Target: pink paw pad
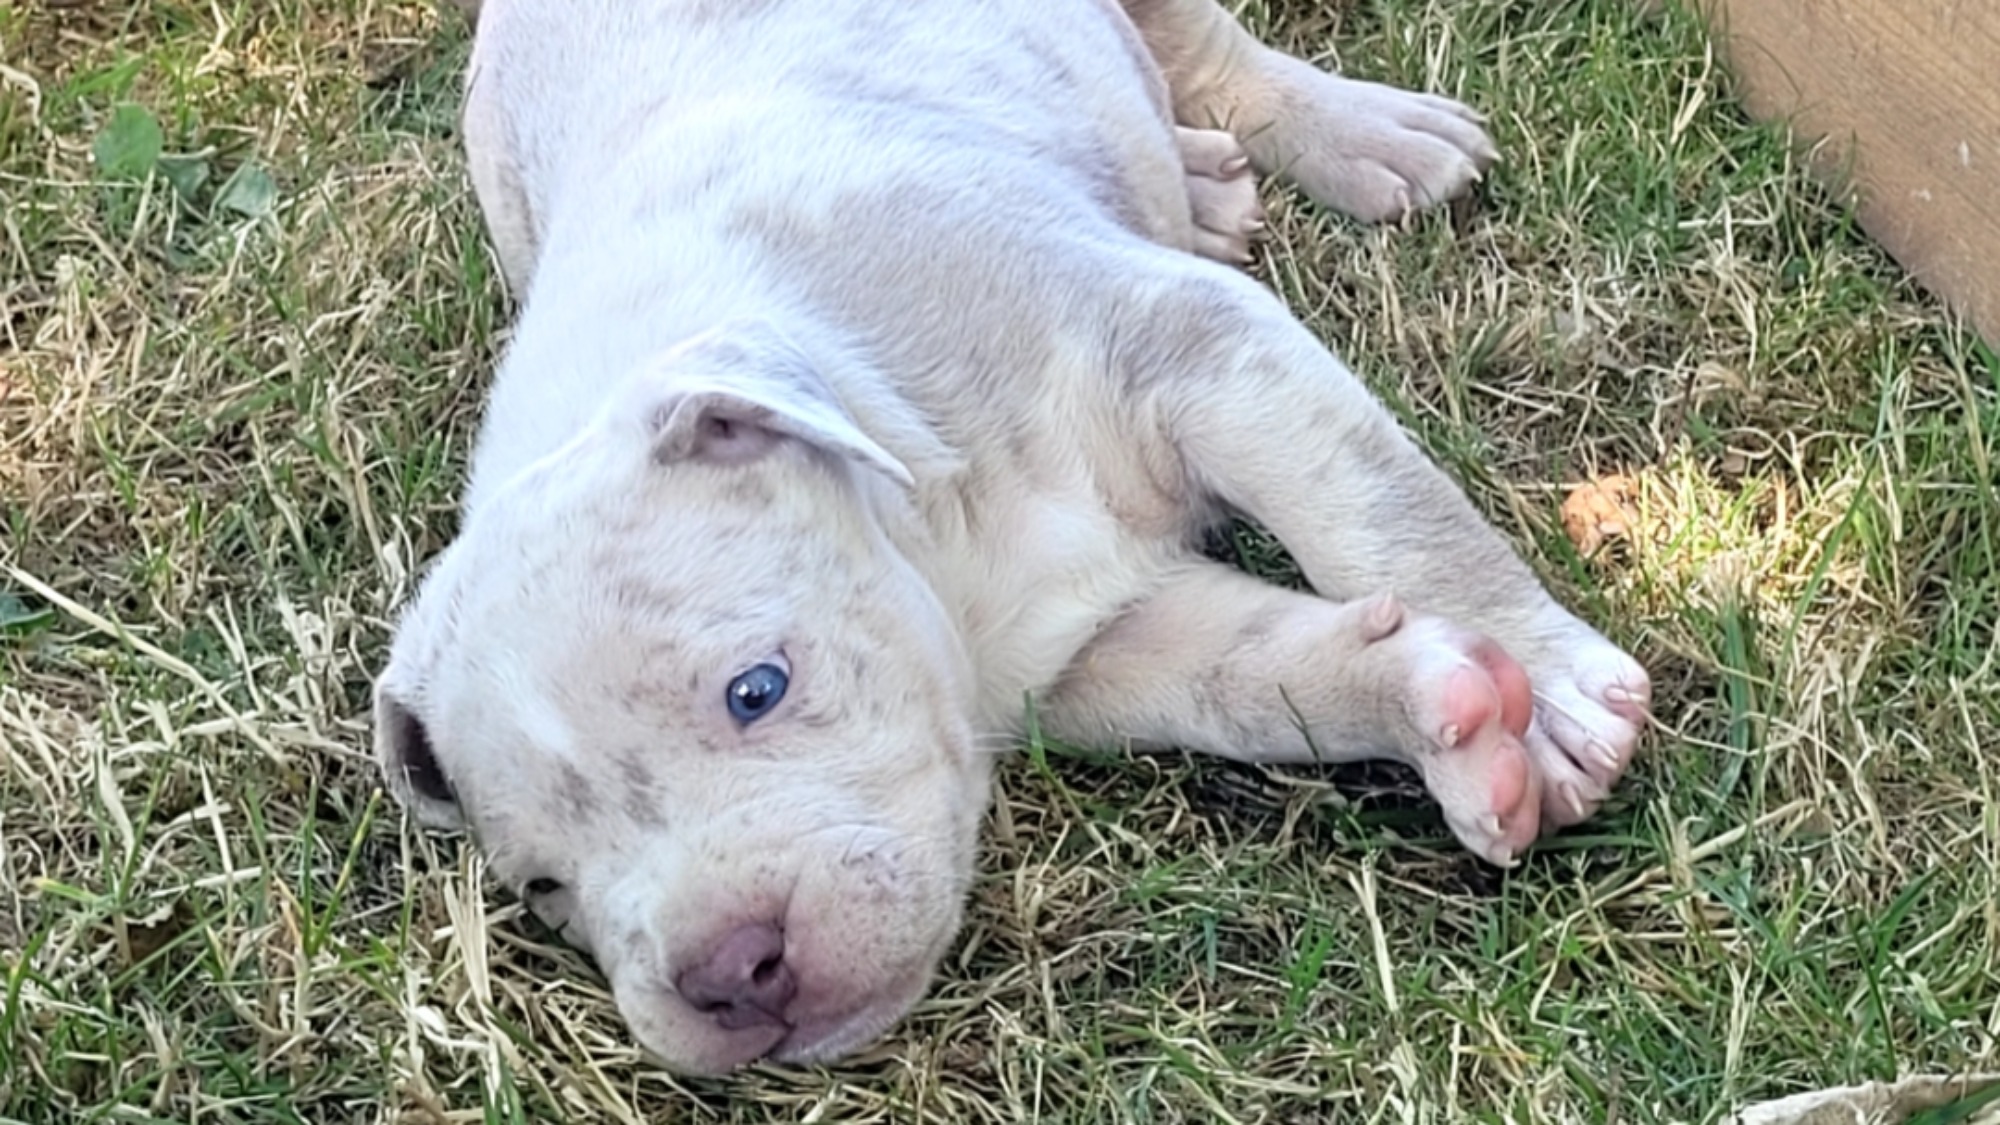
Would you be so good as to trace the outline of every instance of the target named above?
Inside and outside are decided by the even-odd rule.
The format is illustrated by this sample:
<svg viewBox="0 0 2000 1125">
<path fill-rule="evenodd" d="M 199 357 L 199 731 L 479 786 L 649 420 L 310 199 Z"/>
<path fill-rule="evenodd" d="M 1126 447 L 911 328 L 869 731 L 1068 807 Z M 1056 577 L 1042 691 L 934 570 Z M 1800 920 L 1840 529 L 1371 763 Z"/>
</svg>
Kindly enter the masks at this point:
<svg viewBox="0 0 2000 1125">
<path fill-rule="evenodd" d="M 1497 865 L 1508 866 L 1534 841 L 1540 829 L 1541 779 L 1522 742 L 1533 716 L 1533 697 L 1526 671 L 1495 642 L 1438 621 L 1419 617 L 1395 635 L 1412 648 L 1406 688 L 1411 716 L 1417 720 L 1416 741 L 1407 757 L 1419 768 L 1455 834 L 1471 850 Z M 1365 620 L 1372 625 L 1381 619 L 1372 611 Z"/>
<path fill-rule="evenodd" d="M 1507 865 L 1532 842 L 1538 832 L 1539 780 L 1519 740 L 1532 706 L 1524 672 L 1488 641 L 1475 651 L 1479 663 L 1459 667 L 1447 676 L 1438 700 L 1444 725 L 1435 735 L 1439 749 L 1425 772 L 1450 821 L 1467 845 L 1492 862 Z"/>
</svg>

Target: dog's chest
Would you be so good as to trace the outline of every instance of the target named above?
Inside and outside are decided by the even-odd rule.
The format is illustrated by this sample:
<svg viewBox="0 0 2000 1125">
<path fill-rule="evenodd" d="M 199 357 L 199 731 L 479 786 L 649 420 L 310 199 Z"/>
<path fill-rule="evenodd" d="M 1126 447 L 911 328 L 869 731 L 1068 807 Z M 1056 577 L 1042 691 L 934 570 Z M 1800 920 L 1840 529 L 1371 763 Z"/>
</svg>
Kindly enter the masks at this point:
<svg viewBox="0 0 2000 1125">
<path fill-rule="evenodd" d="M 977 673 L 980 724 L 989 731 L 1020 729 L 1028 701 L 1049 687 L 1108 622 L 1150 591 L 1168 555 L 1167 545 L 1136 534 L 1122 523 L 1085 482 L 1060 492 L 1020 495 L 961 492 L 933 503 L 950 509 L 932 528 L 937 556 L 930 568 L 934 585 L 958 618 Z"/>
</svg>

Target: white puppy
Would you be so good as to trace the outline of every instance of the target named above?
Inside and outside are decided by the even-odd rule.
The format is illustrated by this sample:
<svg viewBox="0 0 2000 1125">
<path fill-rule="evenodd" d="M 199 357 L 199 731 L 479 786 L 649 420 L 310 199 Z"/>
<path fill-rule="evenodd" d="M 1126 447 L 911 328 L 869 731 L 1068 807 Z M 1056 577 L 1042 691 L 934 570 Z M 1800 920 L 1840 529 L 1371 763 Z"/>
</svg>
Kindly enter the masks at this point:
<svg viewBox="0 0 2000 1125">
<path fill-rule="evenodd" d="M 506 274 L 524 303 L 475 451 L 463 529 L 403 619 L 377 693 L 378 750 L 393 788 L 426 824 L 472 828 L 500 878 L 601 965 L 636 1036 L 673 1068 L 714 1073 L 757 1059 L 826 1060 L 875 1038 L 917 999 L 960 922 L 995 744 L 1019 731 L 1030 706 L 1049 735 L 1280 762 L 1392 757 L 1416 766 L 1465 845 L 1504 865 L 1542 832 L 1589 816 L 1627 765 L 1644 720 L 1649 680 L 1631 659 L 1563 609 L 1346 369 L 1260 285 L 1210 258 L 1236 259 L 1257 216 L 1240 151 L 1331 207 L 1382 219 L 1464 190 L 1495 155 L 1474 114 L 1454 102 L 1334 77 L 1257 45 L 1212 0 L 796 0 L 488 0 L 479 25 L 464 121 L 473 177 Z M 1320 596 L 1277 590 L 1198 554 L 1201 531 L 1232 511 L 1256 517 L 1291 549 Z"/>
</svg>

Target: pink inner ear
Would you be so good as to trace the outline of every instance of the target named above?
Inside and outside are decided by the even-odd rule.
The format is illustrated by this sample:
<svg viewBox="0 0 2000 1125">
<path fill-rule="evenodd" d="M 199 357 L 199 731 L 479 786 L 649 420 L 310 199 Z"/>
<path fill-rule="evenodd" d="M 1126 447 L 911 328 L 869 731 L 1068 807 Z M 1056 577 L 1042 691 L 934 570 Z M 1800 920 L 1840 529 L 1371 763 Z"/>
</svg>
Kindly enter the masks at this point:
<svg viewBox="0 0 2000 1125">
<path fill-rule="evenodd" d="M 779 436 L 753 419 L 712 411 L 704 414 L 698 422 L 693 451 L 696 457 L 729 464 L 738 464 L 764 456 L 779 441 Z"/>
</svg>

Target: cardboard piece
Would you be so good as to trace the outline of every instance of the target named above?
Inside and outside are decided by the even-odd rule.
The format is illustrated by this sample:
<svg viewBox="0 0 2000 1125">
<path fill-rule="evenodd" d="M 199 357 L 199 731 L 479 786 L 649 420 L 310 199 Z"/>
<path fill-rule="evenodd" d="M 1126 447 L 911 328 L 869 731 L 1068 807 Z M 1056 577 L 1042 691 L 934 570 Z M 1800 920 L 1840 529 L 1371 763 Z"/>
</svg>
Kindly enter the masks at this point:
<svg viewBox="0 0 2000 1125">
<path fill-rule="evenodd" d="M 1847 179 L 1859 196 L 1862 225 L 1917 279 L 1966 316 L 1990 343 L 2000 344 L 2000 3 L 1993 0 L 1696 0 L 1754 115 L 1790 121 L 1801 142 L 1816 146 L 1819 171 Z"/>
</svg>

